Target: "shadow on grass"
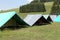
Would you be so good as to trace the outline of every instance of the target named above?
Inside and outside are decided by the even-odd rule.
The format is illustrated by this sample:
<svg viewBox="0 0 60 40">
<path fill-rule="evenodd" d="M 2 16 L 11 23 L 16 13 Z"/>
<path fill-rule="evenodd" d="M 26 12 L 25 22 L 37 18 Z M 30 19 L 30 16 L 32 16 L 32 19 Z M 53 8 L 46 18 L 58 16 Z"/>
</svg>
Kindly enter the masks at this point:
<svg viewBox="0 0 60 40">
<path fill-rule="evenodd" d="M 46 24 L 34 24 L 33 26 L 23 25 L 18 26 L 14 26 L 2 27 L 0 29 L 1 31 L 8 30 L 16 30 L 24 28 L 27 28 L 35 26 L 39 26 L 48 25 L 52 23 L 48 23 Z"/>
<path fill-rule="evenodd" d="M 28 28 L 28 26 L 26 25 L 22 25 L 24 26 L 14 26 L 2 27 L 0 29 L 1 31 L 8 30 L 16 30 L 24 28 Z"/>
<path fill-rule="evenodd" d="M 32 26 L 39 26 L 50 25 L 52 23 L 48 23 L 44 24 L 35 24 Z"/>
</svg>

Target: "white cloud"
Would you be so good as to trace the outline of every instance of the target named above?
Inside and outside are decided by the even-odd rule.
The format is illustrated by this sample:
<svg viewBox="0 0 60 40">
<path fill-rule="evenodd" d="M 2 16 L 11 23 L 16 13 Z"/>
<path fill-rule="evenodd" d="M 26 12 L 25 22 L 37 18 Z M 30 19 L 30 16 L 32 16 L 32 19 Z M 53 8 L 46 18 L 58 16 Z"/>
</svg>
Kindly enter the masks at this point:
<svg viewBox="0 0 60 40">
<path fill-rule="evenodd" d="M 26 0 L 30 2 L 34 0 Z"/>
</svg>

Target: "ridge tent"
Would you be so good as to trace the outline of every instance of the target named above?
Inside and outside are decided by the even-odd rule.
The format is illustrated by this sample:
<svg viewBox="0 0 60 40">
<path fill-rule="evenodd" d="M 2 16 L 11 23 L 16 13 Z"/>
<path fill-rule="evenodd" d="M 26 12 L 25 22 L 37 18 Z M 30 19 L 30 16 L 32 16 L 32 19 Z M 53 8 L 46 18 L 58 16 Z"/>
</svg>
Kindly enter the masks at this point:
<svg viewBox="0 0 60 40">
<path fill-rule="evenodd" d="M 58 15 L 54 20 L 54 22 L 60 22 L 60 15 Z"/>
<path fill-rule="evenodd" d="M 25 19 L 24 20 L 29 26 L 38 25 L 50 23 L 40 14 L 35 14 L 33 15 L 27 15 Z"/>
<path fill-rule="evenodd" d="M 56 15 L 50 15 L 50 17 L 52 20 L 53 23 L 54 21 L 54 19 L 58 16 Z"/>
<path fill-rule="evenodd" d="M 58 15 L 44 15 L 42 16 L 50 22 L 53 22 L 54 20 L 57 16 Z"/>
<path fill-rule="evenodd" d="M 12 27 L 10 26 L 14 27 L 13 26 L 25 25 L 26 23 L 16 14 L 17 13 L 13 11 L 13 12 L 0 13 L 0 28 L 3 27 Z"/>
<path fill-rule="evenodd" d="M 44 18 L 50 22 L 52 22 L 52 20 L 50 16 L 51 15 L 43 15 Z"/>
</svg>

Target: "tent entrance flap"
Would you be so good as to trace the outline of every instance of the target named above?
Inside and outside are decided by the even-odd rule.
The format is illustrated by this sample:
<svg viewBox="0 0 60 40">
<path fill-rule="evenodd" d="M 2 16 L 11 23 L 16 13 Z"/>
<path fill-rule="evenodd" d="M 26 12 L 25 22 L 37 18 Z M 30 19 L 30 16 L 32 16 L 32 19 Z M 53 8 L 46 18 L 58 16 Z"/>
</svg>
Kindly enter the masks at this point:
<svg viewBox="0 0 60 40">
<path fill-rule="evenodd" d="M 50 17 L 49 15 L 47 19 L 49 22 L 53 22 L 51 18 Z"/>
<path fill-rule="evenodd" d="M 49 24 L 49 20 L 48 22 L 42 15 L 42 17 L 38 19 L 34 25 L 40 25 Z"/>
</svg>

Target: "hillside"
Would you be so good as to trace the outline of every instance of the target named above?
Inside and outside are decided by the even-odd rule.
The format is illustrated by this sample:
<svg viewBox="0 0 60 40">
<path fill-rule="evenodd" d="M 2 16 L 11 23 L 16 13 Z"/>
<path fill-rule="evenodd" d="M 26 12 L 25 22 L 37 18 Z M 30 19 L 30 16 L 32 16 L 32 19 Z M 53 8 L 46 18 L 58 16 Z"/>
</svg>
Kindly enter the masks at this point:
<svg viewBox="0 0 60 40">
<path fill-rule="evenodd" d="M 31 10 L 33 10 L 33 11 L 30 12 L 30 13 L 32 12 L 37 14 L 39 12 L 43 13 L 43 14 L 50 14 L 53 15 L 56 14 L 57 15 L 60 14 L 60 0 L 35 0 L 31 2 L 30 4 L 34 4 L 35 6 L 30 6 L 30 7 L 28 7 L 28 5 L 25 7 L 25 4 L 24 7 L 21 8 L 23 9 L 22 12 L 23 12 L 23 10 L 28 10 L 28 8 L 30 8 Z M 39 7 L 35 7 L 39 5 L 35 5 L 36 3 L 39 3 L 40 4 L 41 3 L 41 4 L 45 4 L 45 3 L 54 2 L 54 4 L 51 3 L 43 7 L 40 7 L 40 8 Z M 51 5 L 53 6 L 50 7 L 50 9 L 47 8 Z M 34 7 L 31 9 L 31 7 Z M 41 11 L 41 10 L 44 10 L 44 11 Z M 21 11 L 21 9 L 19 9 Z M 37 11 L 35 11 L 36 9 Z M 49 10 L 48 12 L 47 10 Z M 41 9 L 44 8 L 44 9 Z M 24 8 L 26 8 L 24 9 Z M 27 13 L 27 12 L 25 11 Z M 41 6 L 41 5 L 40 5 Z M 27 7 L 28 7 L 28 8 Z M 34 10 L 33 10 L 34 9 Z M 37 9 L 38 9 L 38 10 Z M 46 10 L 47 9 L 47 10 Z M 35 11 L 35 12 L 34 11 Z"/>
<path fill-rule="evenodd" d="M 1 10 L 0 13 L 6 12 L 15 11 L 18 13 L 19 12 L 19 8 L 13 8 L 15 9 L 5 10 Z"/>
</svg>

